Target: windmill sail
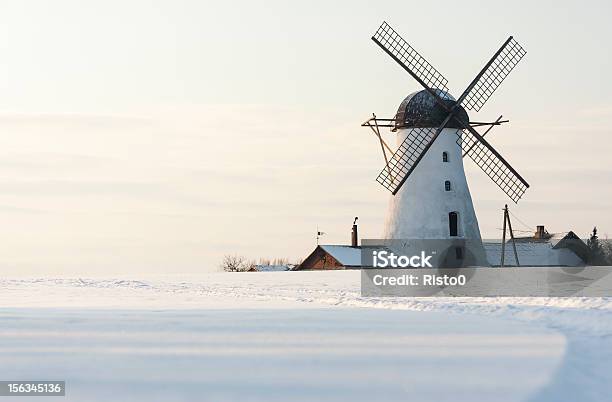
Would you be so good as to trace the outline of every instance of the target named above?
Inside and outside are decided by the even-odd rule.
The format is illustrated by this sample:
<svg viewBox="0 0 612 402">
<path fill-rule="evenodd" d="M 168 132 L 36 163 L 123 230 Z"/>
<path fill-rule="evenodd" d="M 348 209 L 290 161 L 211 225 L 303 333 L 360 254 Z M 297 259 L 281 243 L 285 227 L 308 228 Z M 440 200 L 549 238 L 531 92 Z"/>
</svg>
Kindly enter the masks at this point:
<svg viewBox="0 0 612 402">
<path fill-rule="evenodd" d="M 378 45 L 418 81 L 428 89 L 440 89 L 448 92 L 447 84 L 448 80 L 399 35 L 394 29 L 384 21 L 372 37 L 372 40 Z"/>
<path fill-rule="evenodd" d="M 518 42 L 511 36 L 502 46 L 463 94 L 458 101 L 465 107 L 470 110 L 479 111 L 499 86 L 525 55 L 526 51 L 522 48 Z"/>
<path fill-rule="evenodd" d="M 429 148 L 437 136 L 439 132 L 436 128 L 418 128 L 412 130 L 395 152 L 387 164 L 379 174 L 376 180 L 382 185 L 394 194 L 396 193 L 407 178 L 412 172 L 420 160 Z"/>
<path fill-rule="evenodd" d="M 457 131 L 458 138 L 457 143 L 470 158 L 488 175 L 490 179 L 512 199 L 516 204 L 518 202 L 529 186 L 527 182 L 484 140 L 473 135 L 472 132 L 464 129 Z"/>
</svg>

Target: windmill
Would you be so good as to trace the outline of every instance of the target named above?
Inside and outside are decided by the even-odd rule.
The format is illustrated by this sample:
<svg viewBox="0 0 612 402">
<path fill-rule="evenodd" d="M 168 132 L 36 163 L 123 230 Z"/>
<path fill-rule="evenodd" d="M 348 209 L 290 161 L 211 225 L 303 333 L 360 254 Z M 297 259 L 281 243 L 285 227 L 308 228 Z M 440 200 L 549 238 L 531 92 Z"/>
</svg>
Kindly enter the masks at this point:
<svg viewBox="0 0 612 402">
<path fill-rule="evenodd" d="M 383 22 L 371 39 L 418 82 L 424 89 L 408 96 L 401 104 L 394 118 L 379 118 L 375 115 L 361 125 L 371 129 L 379 140 L 385 161 L 385 165 L 376 180 L 392 194 L 384 238 L 447 238 L 460 237 L 480 240 L 480 233 L 461 159 L 466 156 L 473 160 L 510 199 L 517 203 L 530 185 L 500 154 L 484 137 L 494 126 L 508 122 L 500 116 L 496 121 L 488 123 L 470 121 L 465 109 L 478 112 L 527 52 L 510 36 L 476 76 L 457 99 L 448 93 L 447 79 L 426 60 L 387 23 Z M 380 127 L 388 127 L 397 133 L 397 146 L 395 150 L 384 141 L 380 133 Z M 488 127 L 482 134 L 477 131 L 478 127 Z"/>
</svg>

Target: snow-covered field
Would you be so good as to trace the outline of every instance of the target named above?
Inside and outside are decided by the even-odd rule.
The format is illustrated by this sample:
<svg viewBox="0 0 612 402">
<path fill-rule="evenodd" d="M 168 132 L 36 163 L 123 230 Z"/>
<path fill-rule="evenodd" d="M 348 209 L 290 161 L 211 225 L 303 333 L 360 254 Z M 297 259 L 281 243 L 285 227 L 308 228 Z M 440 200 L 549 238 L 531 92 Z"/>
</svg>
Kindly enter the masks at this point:
<svg viewBox="0 0 612 402">
<path fill-rule="evenodd" d="M 359 295 L 359 271 L 216 273 L 188 276 L 162 276 L 142 278 L 17 278 L 0 280 L 0 380 L 67 380 L 67 396 L 61 400 L 80 401 L 408 401 L 610 401 L 612 392 L 612 298 L 364 298 Z"/>
</svg>

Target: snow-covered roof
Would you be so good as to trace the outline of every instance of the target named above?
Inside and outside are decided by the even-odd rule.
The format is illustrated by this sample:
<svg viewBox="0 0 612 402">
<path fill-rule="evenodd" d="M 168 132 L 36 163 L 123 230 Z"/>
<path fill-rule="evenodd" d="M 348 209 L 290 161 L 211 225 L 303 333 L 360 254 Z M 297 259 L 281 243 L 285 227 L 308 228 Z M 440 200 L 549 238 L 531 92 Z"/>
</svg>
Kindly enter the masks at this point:
<svg viewBox="0 0 612 402">
<path fill-rule="evenodd" d="M 287 271 L 291 270 L 294 266 L 293 264 L 273 265 L 263 265 L 259 264 L 255 266 L 255 267 L 258 272 L 272 272 Z"/>
<path fill-rule="evenodd" d="M 361 266 L 361 249 L 357 247 L 346 246 L 340 245 L 319 245 L 322 249 L 333 257 L 340 263 L 345 266 Z"/>
<path fill-rule="evenodd" d="M 534 236 L 518 237 L 514 237 L 517 242 L 535 242 L 544 243 L 548 242 L 554 245 L 560 241 L 567 238 L 574 239 L 579 239 L 573 231 L 568 231 L 570 232 L 550 233 L 546 232 L 546 238 L 537 238 Z"/>
<path fill-rule="evenodd" d="M 571 250 L 566 248 L 553 248 L 553 244 L 549 242 L 517 242 L 516 247 L 520 265 L 523 266 L 579 266 L 584 264 L 583 260 Z M 500 265 L 502 243 L 497 243 L 485 242 L 483 244 L 489 264 L 494 265 Z M 514 254 L 513 247 L 511 242 L 507 242 L 505 246 L 504 257 L 504 265 L 511 266 L 517 266 Z"/>
</svg>

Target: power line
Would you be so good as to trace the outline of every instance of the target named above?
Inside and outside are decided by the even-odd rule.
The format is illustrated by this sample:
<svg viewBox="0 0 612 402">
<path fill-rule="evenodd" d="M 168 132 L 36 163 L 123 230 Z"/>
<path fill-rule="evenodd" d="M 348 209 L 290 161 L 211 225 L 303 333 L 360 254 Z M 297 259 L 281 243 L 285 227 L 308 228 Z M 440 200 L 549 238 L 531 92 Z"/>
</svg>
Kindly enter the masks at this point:
<svg viewBox="0 0 612 402">
<path fill-rule="evenodd" d="M 514 218 L 526 228 L 530 230 L 532 233 L 533 229 L 533 226 L 527 224 L 520 219 L 514 214 L 510 211 L 508 211 L 513 218 Z"/>
<path fill-rule="evenodd" d="M 533 233 L 533 230 L 523 230 L 513 229 L 514 232 L 529 233 Z M 495 228 L 498 230 L 503 230 L 503 228 Z"/>
</svg>

